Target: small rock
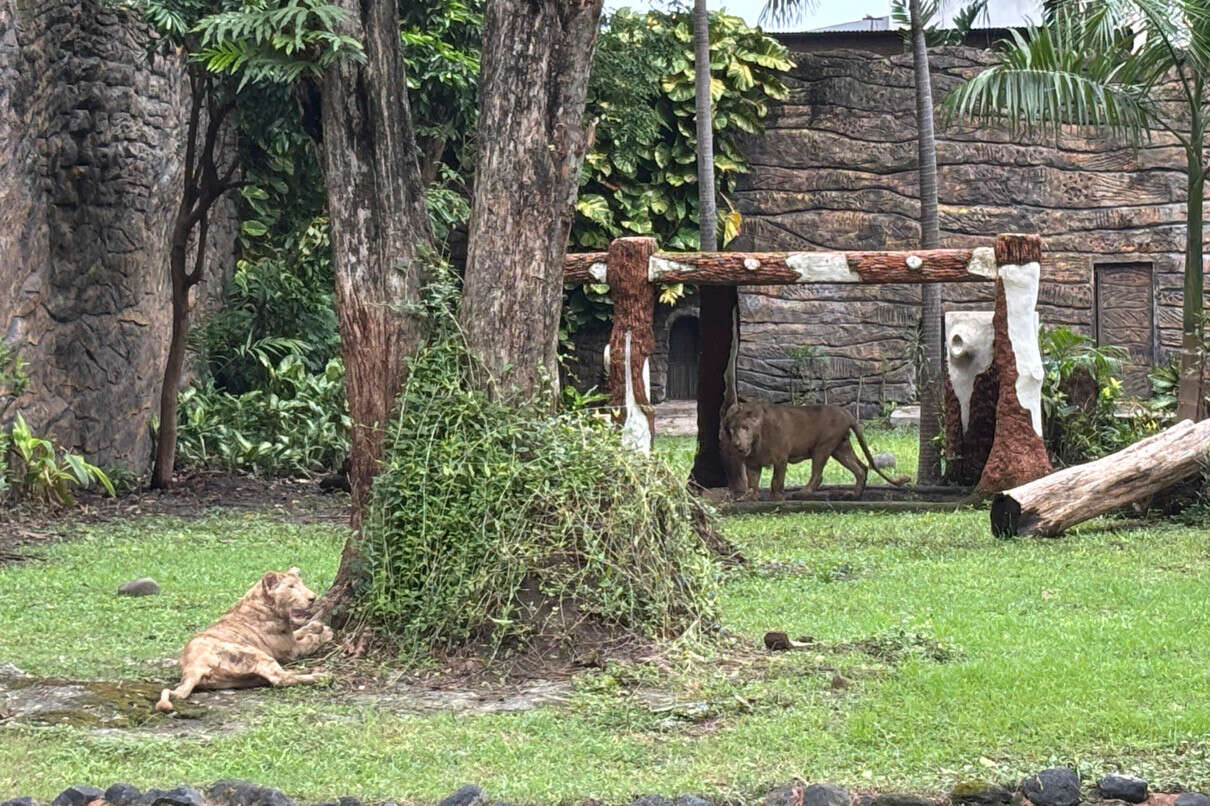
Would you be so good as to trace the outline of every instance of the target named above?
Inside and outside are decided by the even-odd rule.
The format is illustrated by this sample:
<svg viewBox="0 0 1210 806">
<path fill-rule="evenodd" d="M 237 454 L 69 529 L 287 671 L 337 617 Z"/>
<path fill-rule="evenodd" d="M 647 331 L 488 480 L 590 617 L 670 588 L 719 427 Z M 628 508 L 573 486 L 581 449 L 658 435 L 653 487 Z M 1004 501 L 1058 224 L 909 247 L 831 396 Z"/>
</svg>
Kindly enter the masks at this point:
<svg viewBox="0 0 1210 806">
<path fill-rule="evenodd" d="M 62 791 L 52 802 L 51 806 L 85 806 L 92 801 L 103 797 L 103 792 L 98 788 L 90 786 L 74 786 Z"/>
<path fill-rule="evenodd" d="M 1109 774 L 1099 780 L 1097 786 L 1100 793 L 1104 799 L 1125 801 L 1134 804 L 1141 803 L 1148 798 L 1148 782 L 1136 776 L 1121 774 Z"/>
<path fill-rule="evenodd" d="M 834 673 L 831 683 L 832 689 L 838 689 L 845 688 L 851 685 L 850 681 L 837 673 Z M 893 801 L 882 802 L 880 798 L 896 798 L 902 796 L 892 795 L 882 795 L 875 799 L 876 806 L 903 806 Z M 906 806 L 917 806 L 913 803 Z"/>
<path fill-rule="evenodd" d="M 958 784 L 950 794 L 950 801 L 957 806 L 999 806 L 1010 803 L 1012 799 L 1012 794 L 1007 788 L 984 781 L 974 781 Z"/>
<path fill-rule="evenodd" d="M 32 797 L 24 796 L 0 802 L 0 806 L 36 806 L 36 803 Z"/>
<path fill-rule="evenodd" d="M 4 679 L 24 677 L 27 675 L 21 669 L 10 663 L 0 663 L 0 680 Z M 5 804 L 10 803 L 7 800 Z"/>
<path fill-rule="evenodd" d="M 103 796 L 105 801 L 114 806 L 133 806 L 139 802 L 142 796 L 140 790 L 132 785 L 125 783 L 116 783 L 106 789 Z"/>
<path fill-rule="evenodd" d="M 146 596 L 157 595 L 161 592 L 158 584 L 155 580 L 149 577 L 137 579 L 129 581 L 121 585 L 117 590 L 117 595 L 136 596 Z"/>
<path fill-rule="evenodd" d="M 187 786 L 182 786 L 169 790 L 150 789 L 140 799 L 141 806 L 206 806 L 205 798 L 198 790 Z"/>
<path fill-rule="evenodd" d="M 803 787 L 799 785 L 791 785 L 776 789 L 766 794 L 763 800 L 763 806 L 804 806 L 803 793 Z"/>
<path fill-rule="evenodd" d="M 484 792 L 481 788 L 471 785 L 466 785 L 461 788 L 440 802 L 439 806 L 479 806 L 487 800 Z"/>
<path fill-rule="evenodd" d="M 1210 806 L 1210 797 L 1204 794 L 1196 792 L 1186 792 L 1178 796 L 1175 802 L 1175 806 Z"/>
<path fill-rule="evenodd" d="M 661 795 L 644 795 L 639 797 L 631 803 L 631 806 L 673 806 L 673 801 L 668 797 Z"/>
<path fill-rule="evenodd" d="M 896 465 L 896 457 L 888 451 L 872 455 L 873 464 L 874 468 L 883 469 L 894 468 Z"/>
<path fill-rule="evenodd" d="M 888 793 L 876 796 L 873 802 L 873 806 L 936 806 L 931 800 L 913 795 L 894 793 Z"/>
<path fill-rule="evenodd" d="M 217 782 L 206 792 L 210 800 L 230 806 L 294 806 L 294 802 L 278 790 L 267 787 L 258 786 L 245 781 L 228 779 Z"/>
<path fill-rule="evenodd" d="M 1081 800 L 1081 788 L 1079 779 L 1071 768 L 1049 768 L 1024 779 L 1021 784 L 1021 792 L 1036 806 L 1077 806 Z"/>
<path fill-rule="evenodd" d="M 788 636 L 785 632 L 777 631 L 769 631 L 764 636 L 764 643 L 767 649 L 771 651 L 782 651 L 789 650 L 792 645 Z"/>
<path fill-rule="evenodd" d="M 811 784 L 804 789 L 802 798 L 803 806 L 850 806 L 850 794 L 844 789 L 828 784 Z"/>
<path fill-rule="evenodd" d="M 682 794 L 673 801 L 673 806 L 712 806 L 711 802 L 696 795 L 688 794 Z"/>
</svg>

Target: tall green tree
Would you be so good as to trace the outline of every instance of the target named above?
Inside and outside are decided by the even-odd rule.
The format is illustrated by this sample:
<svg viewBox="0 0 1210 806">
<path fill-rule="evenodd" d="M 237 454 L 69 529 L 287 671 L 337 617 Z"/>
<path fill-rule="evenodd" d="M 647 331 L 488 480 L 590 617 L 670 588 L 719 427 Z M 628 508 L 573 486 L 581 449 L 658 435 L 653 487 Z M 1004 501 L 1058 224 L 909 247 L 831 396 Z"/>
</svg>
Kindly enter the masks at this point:
<svg viewBox="0 0 1210 806">
<path fill-rule="evenodd" d="M 337 10 L 321 0 L 287 0 L 272 14 L 262 9 L 250 12 L 235 0 L 132 0 L 157 35 L 149 40 L 148 55 L 182 62 L 190 91 L 185 137 L 185 159 L 180 199 L 170 235 L 169 272 L 171 282 L 172 328 L 160 397 L 160 423 L 150 486 L 160 488 L 171 485 L 177 437 L 177 397 L 183 370 L 189 322 L 189 293 L 203 278 L 211 215 L 220 198 L 245 184 L 237 175 L 240 165 L 228 125 L 243 93 L 258 82 L 292 80 L 356 50 L 356 43 L 329 32 Z"/>
<path fill-rule="evenodd" d="M 956 16 L 953 28 L 940 30 L 936 24 L 942 0 L 905 0 L 898 0 L 892 4 L 892 16 L 906 31 L 906 41 L 912 52 L 917 123 L 918 183 L 920 207 L 920 245 L 922 249 L 940 248 L 938 208 L 938 183 L 933 95 L 928 51 L 931 46 L 961 43 L 986 5 L 986 0 L 981 0 L 966 7 Z M 944 350 L 941 285 L 924 283 L 921 288 L 921 327 L 920 417 L 917 479 L 920 484 L 935 484 L 941 480 L 941 455 L 939 438 L 944 411 L 942 370 Z"/>
<path fill-rule="evenodd" d="M 1056 0 L 1047 24 L 1012 34 L 998 51 L 996 63 L 952 91 L 945 102 L 948 114 L 1004 125 L 1014 131 L 1040 131 L 1058 136 L 1065 126 L 1096 127 L 1136 147 L 1158 133 L 1181 146 L 1185 153 L 1187 238 L 1185 256 L 1178 418 L 1199 418 L 1204 415 L 1202 336 L 1203 326 L 1203 204 L 1207 170 L 1205 139 L 1210 105 L 1205 84 L 1210 72 L 1210 4 L 1203 0 Z"/>
</svg>

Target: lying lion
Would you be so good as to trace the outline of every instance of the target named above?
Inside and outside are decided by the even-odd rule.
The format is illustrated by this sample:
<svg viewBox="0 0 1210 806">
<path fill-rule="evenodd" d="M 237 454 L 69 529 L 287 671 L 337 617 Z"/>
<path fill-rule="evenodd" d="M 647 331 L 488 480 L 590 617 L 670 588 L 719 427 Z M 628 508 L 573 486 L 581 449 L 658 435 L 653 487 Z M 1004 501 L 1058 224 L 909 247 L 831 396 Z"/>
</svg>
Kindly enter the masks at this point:
<svg viewBox="0 0 1210 806">
<path fill-rule="evenodd" d="M 171 698 L 186 699 L 195 688 L 208 689 L 240 688 L 268 684 L 282 686 L 321 681 L 329 676 L 321 673 L 300 674 L 283 669 L 279 663 L 308 655 L 333 637 L 331 629 L 318 620 L 308 620 L 308 612 L 316 596 L 302 581 L 297 567 L 284 572 L 269 571 L 220 619 L 196 635 L 184 646 L 180 658 L 182 683 L 174 690 L 164 689 L 155 708 L 166 713 L 174 710 Z"/>
<path fill-rule="evenodd" d="M 850 432 L 854 435 L 871 466 L 875 464 L 859 423 L 848 411 L 834 405 L 789 406 L 744 401 L 730 407 L 724 417 L 720 430 L 721 449 L 726 460 L 733 494 L 754 501 L 758 495 L 760 475 L 764 467 L 772 465 L 771 499 L 784 499 L 784 483 L 787 464 L 812 459 L 812 471 L 807 491 L 815 491 L 820 484 L 824 467 L 829 457 L 834 458 L 854 474 L 856 482 L 852 497 L 860 497 L 866 486 L 867 468 L 856 455 L 849 440 Z M 908 476 L 892 479 L 875 466 L 874 471 L 891 484 L 901 485 L 909 481 Z"/>
</svg>

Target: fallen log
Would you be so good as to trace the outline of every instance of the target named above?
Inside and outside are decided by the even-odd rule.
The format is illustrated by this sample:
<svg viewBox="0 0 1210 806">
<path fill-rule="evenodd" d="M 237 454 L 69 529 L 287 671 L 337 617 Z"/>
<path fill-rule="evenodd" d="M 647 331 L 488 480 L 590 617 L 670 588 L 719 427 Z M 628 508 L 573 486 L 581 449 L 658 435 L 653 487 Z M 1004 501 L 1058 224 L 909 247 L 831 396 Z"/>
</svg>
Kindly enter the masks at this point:
<svg viewBox="0 0 1210 806">
<path fill-rule="evenodd" d="M 1057 471 L 1021 486 L 998 493 L 993 498 L 990 515 L 993 534 L 1000 537 L 1023 536 L 1057 536 L 1070 527 L 1128 504 L 1142 500 L 1201 472 L 1210 449 L 1210 419 L 1197 423 L 1185 420 L 1166 430 L 1101 459 Z"/>
</svg>

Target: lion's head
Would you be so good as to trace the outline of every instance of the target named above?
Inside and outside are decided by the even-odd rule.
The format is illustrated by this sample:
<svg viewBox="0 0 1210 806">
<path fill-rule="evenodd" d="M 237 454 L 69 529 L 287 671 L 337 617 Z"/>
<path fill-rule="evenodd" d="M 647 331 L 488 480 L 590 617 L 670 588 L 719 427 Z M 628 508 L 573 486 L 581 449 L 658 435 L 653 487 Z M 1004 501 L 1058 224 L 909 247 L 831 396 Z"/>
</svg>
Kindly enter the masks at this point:
<svg viewBox="0 0 1210 806">
<path fill-rule="evenodd" d="M 738 457 L 746 457 L 756 450 L 762 426 L 762 409 L 758 404 L 740 403 L 731 407 L 725 415 L 722 426 L 722 436 L 724 444 Z"/>
<path fill-rule="evenodd" d="M 284 572 L 270 571 L 263 576 L 261 582 L 262 593 L 269 602 L 275 613 L 290 621 L 294 626 L 300 626 L 308 620 L 310 610 L 317 596 L 302 582 L 298 568 L 291 568 Z"/>
</svg>

